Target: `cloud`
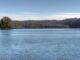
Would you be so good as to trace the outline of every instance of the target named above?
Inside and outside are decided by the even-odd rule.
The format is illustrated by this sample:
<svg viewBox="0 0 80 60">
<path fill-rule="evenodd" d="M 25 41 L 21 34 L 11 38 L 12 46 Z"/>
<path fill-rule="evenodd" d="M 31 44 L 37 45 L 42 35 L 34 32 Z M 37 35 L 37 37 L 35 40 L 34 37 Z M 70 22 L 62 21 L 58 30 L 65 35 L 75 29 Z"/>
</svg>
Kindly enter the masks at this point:
<svg viewBox="0 0 80 60">
<path fill-rule="evenodd" d="M 51 20 L 53 19 L 60 20 L 68 18 L 80 18 L 80 13 L 55 13 L 48 15 L 43 15 L 39 13 L 33 13 L 29 12 L 31 13 L 27 12 L 29 13 L 25 12 L 21 12 L 23 13 L 15 13 L 17 14 L 11 13 L 0 13 L 0 18 L 4 17 L 2 16 L 7 16 L 13 19 L 14 20 L 46 20 L 44 19 Z"/>
<path fill-rule="evenodd" d="M 46 17 L 48 19 L 55 19 L 60 20 L 68 18 L 80 18 L 80 13 L 55 13 L 57 14 L 53 14 Z"/>
</svg>

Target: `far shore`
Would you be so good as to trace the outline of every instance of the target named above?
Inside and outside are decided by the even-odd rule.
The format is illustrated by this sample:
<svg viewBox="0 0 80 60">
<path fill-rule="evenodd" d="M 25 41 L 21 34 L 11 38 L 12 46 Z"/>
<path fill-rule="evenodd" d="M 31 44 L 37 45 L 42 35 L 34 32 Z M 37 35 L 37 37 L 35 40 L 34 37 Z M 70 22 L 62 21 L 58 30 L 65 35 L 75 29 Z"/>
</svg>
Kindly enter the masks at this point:
<svg viewBox="0 0 80 60">
<path fill-rule="evenodd" d="M 55 29 L 59 28 L 63 29 L 61 28 L 66 28 L 64 29 L 69 28 L 74 28 L 72 29 L 76 28 L 80 28 L 80 18 L 73 18 L 62 20 L 32 20 L 18 21 L 14 21 L 8 17 L 3 17 L 0 21 L 0 29 L 45 29 L 43 28 L 48 29 L 46 28 L 50 29 L 55 28 Z"/>
</svg>

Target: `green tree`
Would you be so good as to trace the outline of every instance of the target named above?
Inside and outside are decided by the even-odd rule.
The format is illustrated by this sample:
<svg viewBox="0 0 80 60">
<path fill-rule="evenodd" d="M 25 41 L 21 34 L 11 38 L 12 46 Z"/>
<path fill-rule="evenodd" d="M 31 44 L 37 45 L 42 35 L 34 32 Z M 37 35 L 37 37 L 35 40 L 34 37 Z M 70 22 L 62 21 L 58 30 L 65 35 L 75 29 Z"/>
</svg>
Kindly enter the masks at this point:
<svg viewBox="0 0 80 60">
<path fill-rule="evenodd" d="M 3 29 L 10 29 L 11 28 L 10 24 L 11 20 L 9 17 L 3 17 L 0 22 L 0 28 Z"/>
</svg>

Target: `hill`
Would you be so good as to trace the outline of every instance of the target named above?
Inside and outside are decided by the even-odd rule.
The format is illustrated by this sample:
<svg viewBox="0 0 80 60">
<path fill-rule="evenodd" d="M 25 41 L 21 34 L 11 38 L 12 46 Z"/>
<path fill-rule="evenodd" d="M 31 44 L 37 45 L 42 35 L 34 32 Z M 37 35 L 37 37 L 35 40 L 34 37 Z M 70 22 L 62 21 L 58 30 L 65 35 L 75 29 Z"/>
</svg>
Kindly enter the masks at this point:
<svg viewBox="0 0 80 60">
<path fill-rule="evenodd" d="M 80 18 L 73 18 L 61 20 L 31 20 L 21 21 L 17 21 L 11 20 L 11 19 L 7 17 L 3 17 L 0 21 L 0 28 L 3 29 L 15 29 L 28 28 L 80 28 Z"/>
</svg>

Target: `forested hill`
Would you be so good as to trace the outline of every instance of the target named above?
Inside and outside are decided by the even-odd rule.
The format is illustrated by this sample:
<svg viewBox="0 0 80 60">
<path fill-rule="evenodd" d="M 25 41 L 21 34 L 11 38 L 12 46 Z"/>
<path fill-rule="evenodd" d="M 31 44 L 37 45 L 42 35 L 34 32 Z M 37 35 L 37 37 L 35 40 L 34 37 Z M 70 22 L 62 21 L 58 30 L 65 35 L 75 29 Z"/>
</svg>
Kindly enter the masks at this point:
<svg viewBox="0 0 80 60">
<path fill-rule="evenodd" d="M 80 19 L 78 18 L 73 18 L 62 20 L 32 20 L 20 21 L 16 21 L 12 20 L 8 17 L 3 17 L 0 21 L 0 29 L 16 29 L 20 28 L 18 29 L 23 28 L 80 28 Z"/>
</svg>

